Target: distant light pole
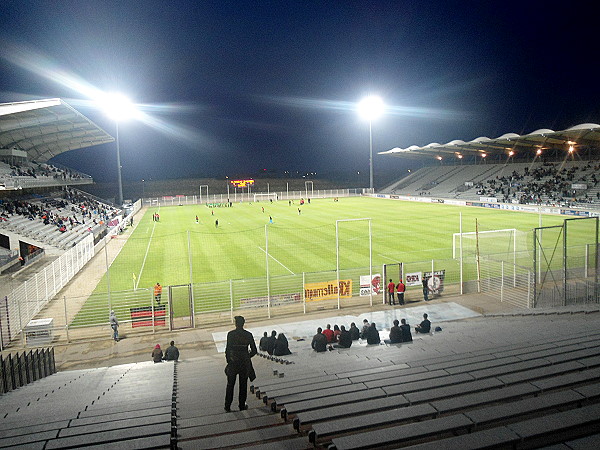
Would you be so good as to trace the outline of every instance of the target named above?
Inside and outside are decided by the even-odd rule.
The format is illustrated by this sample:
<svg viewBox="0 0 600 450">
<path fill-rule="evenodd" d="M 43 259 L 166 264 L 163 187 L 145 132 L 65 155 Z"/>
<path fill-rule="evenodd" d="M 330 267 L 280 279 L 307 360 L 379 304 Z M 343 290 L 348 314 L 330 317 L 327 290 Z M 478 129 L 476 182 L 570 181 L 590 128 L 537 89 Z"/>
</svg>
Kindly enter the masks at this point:
<svg viewBox="0 0 600 450">
<path fill-rule="evenodd" d="M 116 129 L 116 142 L 118 185 L 118 194 L 117 203 L 120 207 L 123 203 L 122 174 L 122 169 L 120 155 L 119 128 L 119 122 L 136 116 L 137 114 L 135 107 L 131 101 L 121 94 L 109 94 L 99 100 L 100 105 L 106 114 L 110 118 L 115 121 Z"/>
<path fill-rule="evenodd" d="M 142 201 L 145 196 L 145 181 L 144 179 L 140 180 L 142 181 Z"/>
<path fill-rule="evenodd" d="M 370 183 L 369 187 L 371 192 L 374 192 L 373 169 L 373 151 L 372 128 L 372 122 L 383 114 L 385 106 L 381 98 L 377 96 L 368 96 L 358 103 L 358 111 L 361 117 L 369 121 L 369 138 L 370 148 L 369 167 Z"/>
</svg>

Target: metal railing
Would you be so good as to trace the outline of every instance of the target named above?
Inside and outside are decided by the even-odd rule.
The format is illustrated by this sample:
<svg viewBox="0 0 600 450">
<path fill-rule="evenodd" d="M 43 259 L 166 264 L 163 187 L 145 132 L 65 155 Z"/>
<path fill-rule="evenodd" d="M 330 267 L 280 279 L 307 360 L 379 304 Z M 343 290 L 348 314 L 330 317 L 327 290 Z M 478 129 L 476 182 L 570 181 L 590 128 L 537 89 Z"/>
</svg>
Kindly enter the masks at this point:
<svg viewBox="0 0 600 450">
<path fill-rule="evenodd" d="M 4 356 L 0 355 L 0 394 L 2 394 L 18 388 L 50 375 L 56 373 L 56 368 L 54 352 L 54 348 L 43 348 L 34 350 L 13 353 L 10 353 Z"/>
</svg>

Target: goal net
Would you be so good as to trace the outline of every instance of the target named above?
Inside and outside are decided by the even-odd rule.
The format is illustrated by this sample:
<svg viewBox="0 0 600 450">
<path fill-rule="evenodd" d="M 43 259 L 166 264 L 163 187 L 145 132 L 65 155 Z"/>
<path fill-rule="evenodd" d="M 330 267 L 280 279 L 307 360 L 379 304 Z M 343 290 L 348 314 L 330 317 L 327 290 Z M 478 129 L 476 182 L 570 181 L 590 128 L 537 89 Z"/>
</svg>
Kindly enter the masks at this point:
<svg viewBox="0 0 600 450">
<path fill-rule="evenodd" d="M 500 261 L 514 261 L 516 256 L 527 251 L 527 237 L 528 233 L 512 228 L 511 229 L 489 230 L 474 232 L 463 232 L 461 237 L 461 233 L 453 233 L 453 258 L 457 259 L 461 257 L 461 240 L 462 242 L 462 254 L 463 258 L 470 258 L 478 254 L 482 258 L 488 258 Z"/>
<path fill-rule="evenodd" d="M 254 202 L 257 202 L 266 200 L 270 200 L 277 201 L 278 197 L 279 196 L 275 193 L 255 193 L 254 196 Z"/>
</svg>

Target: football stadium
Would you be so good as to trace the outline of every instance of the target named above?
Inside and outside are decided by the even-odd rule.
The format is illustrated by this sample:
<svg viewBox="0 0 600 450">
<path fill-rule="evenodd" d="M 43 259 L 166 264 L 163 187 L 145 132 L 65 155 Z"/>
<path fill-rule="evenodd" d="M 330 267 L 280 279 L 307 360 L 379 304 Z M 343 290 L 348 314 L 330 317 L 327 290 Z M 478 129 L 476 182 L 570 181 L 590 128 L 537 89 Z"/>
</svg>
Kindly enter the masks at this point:
<svg viewBox="0 0 600 450">
<path fill-rule="evenodd" d="M 350 182 L 303 175 L 281 177 L 264 173 L 208 178 L 142 179 L 134 190 L 123 177 L 118 119 L 114 131 L 106 131 L 86 112 L 89 105 L 70 98 L 41 96 L 24 100 L 0 103 L 0 448 L 57 448 L 284 449 L 456 449 L 591 449 L 600 447 L 600 124 L 585 120 L 555 131 L 548 126 L 518 133 L 503 129 L 494 139 L 486 136 L 383 149 L 373 145 L 373 123 L 379 114 L 400 114 L 371 96 L 355 107 L 369 122 L 369 181 L 353 176 Z M 115 150 L 117 168 L 107 184 L 79 167 L 92 167 L 99 149 Z M 111 103 L 112 113 L 167 128 L 164 123 L 131 104 Z M 413 168 L 375 184 L 374 157 L 391 165 L 411 163 Z M 165 159 L 138 162 L 160 165 L 173 156 L 164 148 Z M 276 136 L 282 130 L 262 124 L 258 127 Z M 68 155 L 74 167 L 59 163 Z M 262 103 L 277 104 L 270 96 Z"/>
</svg>

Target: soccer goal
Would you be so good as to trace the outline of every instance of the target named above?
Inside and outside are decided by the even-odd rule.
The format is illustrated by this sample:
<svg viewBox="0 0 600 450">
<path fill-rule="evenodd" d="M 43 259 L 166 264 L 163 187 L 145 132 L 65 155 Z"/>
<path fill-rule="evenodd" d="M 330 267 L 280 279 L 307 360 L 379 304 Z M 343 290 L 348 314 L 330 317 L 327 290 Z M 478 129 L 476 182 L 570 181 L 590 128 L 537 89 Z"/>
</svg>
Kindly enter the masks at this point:
<svg viewBox="0 0 600 450">
<path fill-rule="evenodd" d="M 277 201 L 278 197 L 277 193 L 255 193 L 254 196 L 254 202 L 258 202 L 264 200 L 270 200 Z"/>
<path fill-rule="evenodd" d="M 476 232 L 463 232 L 461 237 L 461 233 L 454 233 L 452 246 L 454 259 L 460 258 L 461 254 L 461 243 L 463 257 L 467 257 L 478 254 L 481 256 L 497 257 L 504 260 L 507 255 L 513 256 L 517 253 L 526 250 L 526 239 L 527 233 L 518 231 L 517 229 L 512 228 L 510 229 L 488 230 Z"/>
</svg>

